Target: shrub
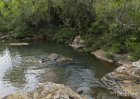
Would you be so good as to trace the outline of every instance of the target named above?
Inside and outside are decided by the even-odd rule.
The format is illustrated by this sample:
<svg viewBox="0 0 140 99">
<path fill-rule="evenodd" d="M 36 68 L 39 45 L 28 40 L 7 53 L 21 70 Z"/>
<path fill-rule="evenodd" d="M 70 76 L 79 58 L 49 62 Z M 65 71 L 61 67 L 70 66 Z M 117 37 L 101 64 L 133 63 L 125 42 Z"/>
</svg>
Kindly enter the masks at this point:
<svg viewBox="0 0 140 99">
<path fill-rule="evenodd" d="M 65 42 L 69 43 L 75 36 L 74 32 L 67 28 L 60 28 L 56 34 L 54 35 L 53 40 L 54 40 L 60 43 L 67 43 Z"/>
</svg>

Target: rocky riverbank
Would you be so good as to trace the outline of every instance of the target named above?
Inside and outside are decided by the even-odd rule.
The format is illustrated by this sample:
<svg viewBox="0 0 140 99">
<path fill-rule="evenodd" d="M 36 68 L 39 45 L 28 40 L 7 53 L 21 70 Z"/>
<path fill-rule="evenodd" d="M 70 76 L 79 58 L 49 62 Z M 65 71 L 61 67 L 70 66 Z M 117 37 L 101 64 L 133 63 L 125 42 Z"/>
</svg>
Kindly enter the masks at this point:
<svg viewBox="0 0 140 99">
<path fill-rule="evenodd" d="M 38 87 L 34 90 L 30 92 L 22 93 L 18 93 L 18 92 L 7 96 L 1 99 L 85 99 L 83 98 L 79 95 L 80 94 L 75 93 L 72 89 L 61 84 L 57 84 L 49 82 L 46 83 L 38 84 Z"/>
<path fill-rule="evenodd" d="M 91 53 L 96 56 L 98 58 L 102 60 L 106 61 L 110 63 L 112 63 L 118 66 L 113 72 L 107 74 L 101 79 L 103 83 L 104 87 L 112 91 L 114 91 L 112 92 L 121 96 L 132 97 L 138 99 L 139 99 L 140 95 L 140 61 L 134 62 L 130 62 L 127 57 L 127 55 L 115 55 L 114 54 L 113 59 L 109 59 L 105 57 L 105 52 L 101 50 L 96 51 Z"/>
<path fill-rule="evenodd" d="M 138 99 L 140 99 L 140 60 L 136 62 L 132 62 L 127 58 L 129 58 L 127 54 L 116 54 L 112 56 L 110 57 L 112 58 L 107 58 L 107 53 L 102 50 L 98 50 L 90 53 L 95 56 L 97 58 L 103 61 L 105 61 L 112 64 L 116 65 L 118 67 L 115 70 L 110 73 L 106 74 L 101 80 L 103 82 L 103 86 L 108 89 L 115 94 L 126 97 L 130 97 Z M 81 44 L 84 44 L 82 41 L 82 43 L 80 42 L 80 37 L 75 39 L 73 43 L 72 47 L 77 48 L 77 49 L 85 47 Z M 74 47 L 78 45 L 79 45 L 78 48 L 76 47 Z"/>
<path fill-rule="evenodd" d="M 140 66 L 128 65 L 130 66 L 123 66 L 123 65 L 119 67 L 112 72 L 105 75 L 102 79 L 102 81 L 105 87 L 106 88 L 111 90 L 115 93 L 121 96 L 129 96 L 134 98 L 139 99 L 138 97 L 140 97 Z"/>
</svg>

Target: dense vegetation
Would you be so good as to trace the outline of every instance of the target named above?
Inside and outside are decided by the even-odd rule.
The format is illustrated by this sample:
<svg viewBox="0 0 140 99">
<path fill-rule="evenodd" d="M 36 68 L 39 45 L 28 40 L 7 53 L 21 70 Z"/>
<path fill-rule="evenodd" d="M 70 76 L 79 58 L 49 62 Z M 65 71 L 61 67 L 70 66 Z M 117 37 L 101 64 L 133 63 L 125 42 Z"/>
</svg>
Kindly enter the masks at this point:
<svg viewBox="0 0 140 99">
<path fill-rule="evenodd" d="M 29 37 L 33 37 L 37 36 L 41 38 L 48 38 L 52 40 L 56 40 L 58 42 L 67 42 L 67 43 L 71 42 L 76 35 L 81 35 L 83 39 L 85 39 L 87 47 L 91 50 L 95 50 L 101 48 L 110 51 L 114 53 L 130 53 L 132 59 L 136 59 L 140 58 L 140 0 L 0 0 L 0 32 L 2 36 L 6 33 L 14 37 L 18 38 Z"/>
</svg>

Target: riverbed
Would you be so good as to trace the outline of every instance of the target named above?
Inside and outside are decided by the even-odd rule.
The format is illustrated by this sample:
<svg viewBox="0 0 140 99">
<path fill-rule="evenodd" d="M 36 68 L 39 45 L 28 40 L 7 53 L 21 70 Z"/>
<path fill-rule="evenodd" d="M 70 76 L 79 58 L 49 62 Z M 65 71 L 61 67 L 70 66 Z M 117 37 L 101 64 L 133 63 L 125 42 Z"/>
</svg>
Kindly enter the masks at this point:
<svg viewBox="0 0 140 99">
<path fill-rule="evenodd" d="M 89 99 L 129 99 L 127 98 L 121 97 L 114 95 L 109 92 L 109 90 L 104 89 L 102 84 L 100 80 L 105 74 L 110 72 L 114 70 L 115 66 L 99 60 L 94 57 L 94 56 L 87 53 L 80 52 L 71 48 L 71 47 L 62 44 L 52 43 L 54 42 L 35 41 L 37 42 L 33 41 L 29 42 L 30 46 L 10 46 L 8 42 L 3 43 L 2 41 L 0 44 L 0 97 L 3 97 L 16 91 L 23 92 L 31 91 L 32 90 L 36 87 L 38 83 L 52 82 L 56 83 L 63 84 L 70 87 L 75 91 L 79 91 L 79 92 L 83 91 L 82 94 L 85 95 L 89 96 Z M 66 65 L 53 64 L 53 65 L 40 64 L 39 61 L 40 60 L 44 58 L 49 54 L 52 54 L 50 53 L 55 53 L 63 56 L 68 57 L 74 60 L 74 62 Z M 13 41 L 16 42 L 18 41 Z"/>
</svg>

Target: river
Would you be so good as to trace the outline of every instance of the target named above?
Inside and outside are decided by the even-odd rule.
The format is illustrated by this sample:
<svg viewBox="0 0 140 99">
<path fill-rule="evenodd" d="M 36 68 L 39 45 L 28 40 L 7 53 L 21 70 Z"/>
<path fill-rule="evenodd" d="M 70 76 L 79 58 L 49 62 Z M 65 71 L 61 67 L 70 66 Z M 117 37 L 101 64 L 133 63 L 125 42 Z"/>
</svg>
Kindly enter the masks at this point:
<svg viewBox="0 0 140 99">
<path fill-rule="evenodd" d="M 113 71 L 114 67 L 114 66 L 107 63 L 101 61 L 97 59 L 92 55 L 75 50 L 68 46 L 51 42 L 46 42 L 39 41 L 35 42 L 28 42 L 31 44 L 28 46 L 9 46 L 9 43 L 0 43 L 0 97 L 3 97 L 16 91 L 23 92 L 30 91 L 34 89 L 37 85 L 39 83 L 43 83 L 47 81 L 63 84 L 70 87 L 75 91 L 80 90 L 84 90 L 83 94 L 89 96 L 89 99 L 127 99 L 129 98 L 125 98 L 114 95 L 111 95 L 109 91 L 103 88 L 100 80 L 102 76 L 109 72 Z M 39 64 L 35 62 L 35 59 L 41 59 L 45 57 L 50 53 L 54 53 L 62 55 L 66 57 L 72 58 L 76 62 L 66 65 L 52 65 L 48 66 Z"/>
</svg>

